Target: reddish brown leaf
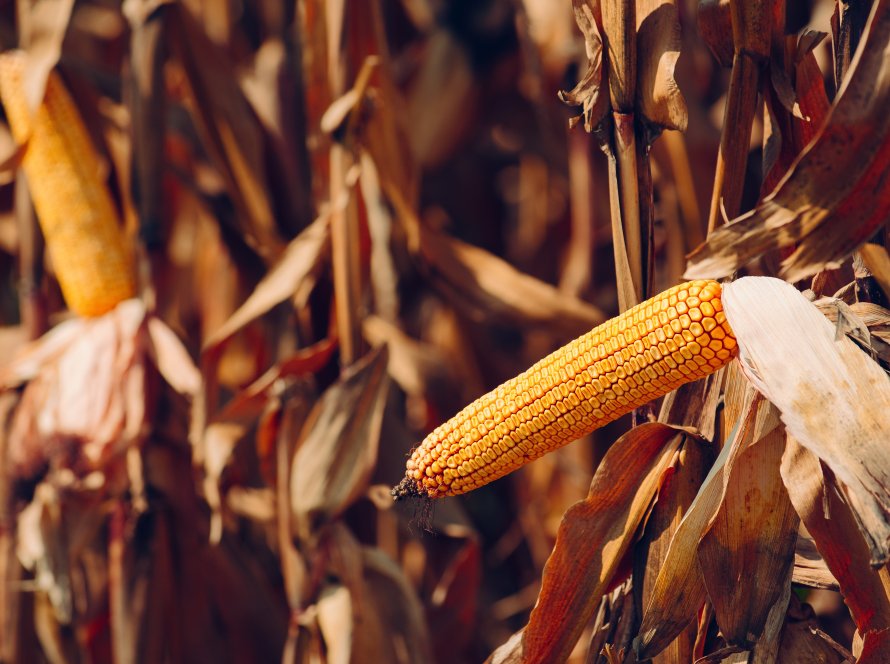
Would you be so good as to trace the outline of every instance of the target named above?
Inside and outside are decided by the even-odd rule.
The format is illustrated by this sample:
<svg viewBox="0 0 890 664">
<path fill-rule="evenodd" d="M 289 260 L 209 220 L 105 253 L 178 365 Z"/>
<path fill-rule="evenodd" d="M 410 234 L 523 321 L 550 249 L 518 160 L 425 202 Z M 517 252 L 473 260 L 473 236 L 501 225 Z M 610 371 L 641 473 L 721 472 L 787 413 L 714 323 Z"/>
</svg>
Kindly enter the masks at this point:
<svg viewBox="0 0 890 664">
<path fill-rule="evenodd" d="M 769 251 L 797 245 L 794 253 L 782 262 L 781 276 L 791 281 L 799 280 L 827 267 L 837 267 L 851 252 L 868 239 L 890 213 L 890 191 L 884 178 L 890 167 L 890 115 L 886 111 L 890 102 L 890 70 L 884 52 L 890 38 L 890 2 L 882 0 L 875 3 L 859 56 L 819 134 L 799 158 L 773 194 L 760 203 L 755 210 L 715 233 L 691 255 L 686 278 L 721 277 L 729 274 Z"/>
<path fill-rule="evenodd" d="M 599 603 L 657 490 L 662 474 L 684 440 L 684 433 L 658 422 L 638 426 L 617 440 L 604 458 L 593 479 L 587 499 L 576 504 L 564 516 L 553 552 L 545 567 L 539 598 L 524 632 L 521 647 L 524 662 L 560 662 L 567 657 Z"/>
<path fill-rule="evenodd" d="M 243 327 L 292 295 L 314 271 L 323 257 L 327 246 L 329 235 L 329 227 L 327 218 L 323 217 L 311 225 L 287 245 L 277 262 L 273 265 L 248 298 L 220 328 L 211 333 L 204 343 L 205 350 L 214 348 L 223 343 Z"/>
<path fill-rule="evenodd" d="M 771 608 L 790 587 L 798 520 L 779 474 L 779 465 L 785 445 L 784 428 L 778 427 L 745 450 L 736 460 L 729 474 L 723 501 L 708 529 L 703 534 L 697 552 L 704 580 L 722 635 L 728 644 L 749 647 L 760 637 Z M 771 413 L 763 416 L 777 418 L 778 410 Z"/>
<path fill-rule="evenodd" d="M 825 476 L 818 458 L 790 436 L 781 465 L 781 473 L 791 500 L 830 570 L 835 577 L 849 609 L 861 633 L 890 628 L 890 599 L 879 575 L 869 564 L 870 554 L 849 507 L 838 492 L 834 481 Z"/>
</svg>

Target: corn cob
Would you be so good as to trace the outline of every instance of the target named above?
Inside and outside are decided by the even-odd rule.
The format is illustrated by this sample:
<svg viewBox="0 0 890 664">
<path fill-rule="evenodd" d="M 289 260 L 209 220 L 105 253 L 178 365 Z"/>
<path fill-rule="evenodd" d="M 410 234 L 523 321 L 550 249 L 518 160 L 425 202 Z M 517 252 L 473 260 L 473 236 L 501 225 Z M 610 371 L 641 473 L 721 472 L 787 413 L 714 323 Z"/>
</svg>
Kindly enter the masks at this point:
<svg viewBox="0 0 890 664">
<path fill-rule="evenodd" d="M 73 311 L 84 316 L 101 315 L 134 294 L 132 257 L 126 250 L 116 211 L 106 184 L 102 178 L 98 156 L 89 138 L 82 119 L 60 78 L 55 72 L 50 72 L 42 105 L 32 112 L 26 99 L 25 87 L 27 61 L 24 52 L 12 51 L 0 55 L 0 94 L 12 135 L 18 143 L 28 142 L 22 163 L 37 215 L 64 298 Z"/>
<path fill-rule="evenodd" d="M 392 491 L 395 499 L 410 495 L 424 495 L 432 498 L 462 494 L 508 474 L 522 465 L 566 444 L 687 383 L 702 378 L 727 364 L 737 352 L 737 343 L 726 320 L 720 297 L 722 287 L 715 281 L 696 281 L 678 285 L 610 320 L 537 362 L 533 367 L 481 397 L 429 434 L 409 458 L 404 480 Z"/>
</svg>

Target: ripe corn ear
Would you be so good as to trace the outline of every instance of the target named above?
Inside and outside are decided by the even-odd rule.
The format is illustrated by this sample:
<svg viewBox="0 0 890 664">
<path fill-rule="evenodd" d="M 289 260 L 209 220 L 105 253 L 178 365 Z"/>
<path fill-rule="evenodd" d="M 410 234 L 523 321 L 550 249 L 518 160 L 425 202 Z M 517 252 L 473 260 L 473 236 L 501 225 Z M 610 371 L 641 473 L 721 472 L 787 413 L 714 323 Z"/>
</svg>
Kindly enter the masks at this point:
<svg viewBox="0 0 890 664">
<path fill-rule="evenodd" d="M 100 163 L 81 117 L 60 78 L 54 71 L 50 73 L 43 102 L 33 113 L 27 103 L 25 89 L 26 55 L 19 50 L 0 54 L 0 94 L 12 135 L 18 143 L 28 142 L 22 163 L 37 215 L 64 298 L 73 311 L 84 316 L 101 315 L 135 294 L 132 257 L 127 251 L 115 208 L 106 184 L 101 175 Z"/>
<path fill-rule="evenodd" d="M 525 372 L 484 395 L 430 433 L 408 460 L 405 478 L 392 494 L 397 498 L 415 494 L 434 498 L 465 493 L 514 471 L 526 463 L 560 447 L 689 382 L 705 377 L 728 363 L 737 353 L 737 343 L 723 313 L 720 283 L 704 280 L 680 284 L 608 321 L 546 357 Z"/>
</svg>

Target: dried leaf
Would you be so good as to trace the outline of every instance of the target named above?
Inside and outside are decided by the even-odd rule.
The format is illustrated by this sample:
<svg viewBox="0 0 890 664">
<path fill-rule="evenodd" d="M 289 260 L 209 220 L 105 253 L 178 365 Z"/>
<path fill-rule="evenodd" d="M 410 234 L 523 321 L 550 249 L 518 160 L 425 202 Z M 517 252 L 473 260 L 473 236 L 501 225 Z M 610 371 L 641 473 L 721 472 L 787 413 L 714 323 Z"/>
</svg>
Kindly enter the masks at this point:
<svg viewBox="0 0 890 664">
<path fill-rule="evenodd" d="M 571 508 L 564 516 L 553 551 L 544 569 L 541 592 L 523 635 L 522 648 L 524 661 L 563 661 L 573 649 L 583 629 L 593 615 L 656 492 L 662 475 L 685 438 L 681 431 L 658 422 L 638 426 L 617 440 L 605 456 L 592 481 L 588 497 Z"/>
<path fill-rule="evenodd" d="M 245 326 L 294 294 L 307 277 L 313 273 L 324 255 L 329 237 L 329 227 L 327 217 L 322 217 L 309 226 L 298 236 L 287 245 L 278 261 L 273 265 L 248 298 L 222 326 L 209 335 L 204 344 L 205 351 L 219 346 Z"/>
<path fill-rule="evenodd" d="M 719 509 L 734 466 L 743 453 L 775 429 L 779 424 L 753 390 L 749 390 L 729 441 L 725 444 L 692 504 L 674 534 L 651 593 L 651 599 L 644 612 L 639 635 L 633 644 L 638 658 L 650 657 L 662 651 L 693 618 L 707 597 L 697 555 L 700 540 Z"/>
<path fill-rule="evenodd" d="M 455 305 L 477 318 L 489 317 L 498 320 L 509 320 L 526 325 L 545 325 L 557 328 L 567 334 L 575 334 L 591 328 L 605 320 L 604 314 L 592 305 L 563 293 L 553 286 L 518 271 L 500 258 L 484 250 L 418 224 L 419 240 L 419 256 L 437 288 L 443 291 Z"/>
<path fill-rule="evenodd" d="M 151 343 L 149 349 L 150 356 L 162 376 L 172 388 L 181 394 L 195 397 L 201 386 L 201 375 L 191 358 L 187 350 L 173 331 L 161 320 L 151 316 L 147 322 L 147 328 Z"/>
<path fill-rule="evenodd" d="M 636 3 L 638 60 L 637 65 L 637 96 L 645 121 L 666 129 L 687 130 L 688 114 L 685 101 L 674 77 L 674 72 L 680 49 L 680 25 L 676 0 L 641 0 Z"/>
<path fill-rule="evenodd" d="M 759 204 L 755 210 L 715 233 L 691 255 L 686 278 L 719 277 L 726 276 L 769 251 L 795 246 L 793 253 L 782 261 L 781 276 L 791 281 L 797 281 L 826 268 L 837 267 L 850 253 L 867 240 L 890 213 L 890 195 L 883 179 L 890 157 L 890 116 L 886 112 L 890 99 L 890 64 L 883 54 L 890 37 L 890 2 L 883 0 L 874 4 L 869 26 L 854 66 L 817 137 L 800 156 L 774 193 Z"/>
<path fill-rule="evenodd" d="M 666 474 L 658 492 L 655 504 L 647 520 L 641 541 L 634 549 L 635 559 L 634 582 L 637 614 L 642 617 L 644 607 L 649 605 L 654 589 L 656 578 L 666 562 L 670 544 L 684 515 L 688 512 L 712 464 L 715 452 L 697 439 L 691 437 L 686 439 L 677 456 L 675 463 Z M 668 649 L 655 657 L 656 664 L 664 664 L 671 661 L 682 662 L 691 661 L 696 632 L 695 625 L 691 625 L 688 631 L 673 641 Z"/>
<path fill-rule="evenodd" d="M 283 248 L 265 179 L 265 167 L 261 126 L 241 91 L 226 53 L 216 45 L 186 7 L 177 4 L 170 6 L 166 24 L 170 34 L 168 42 L 185 71 L 192 111 L 203 136 L 203 141 L 223 176 L 227 189 L 235 205 L 245 238 L 255 251 L 269 263 L 278 258 Z"/>
<path fill-rule="evenodd" d="M 304 540 L 309 539 L 319 524 L 336 516 L 365 491 L 376 460 L 383 410 L 389 385 L 386 375 L 387 354 L 384 348 L 372 352 L 349 369 L 319 399 L 304 425 L 293 461 L 291 476 L 291 505 L 299 534 Z"/>
<path fill-rule="evenodd" d="M 890 460 L 884 451 L 890 434 L 890 384 L 884 371 L 845 336 L 837 340 L 834 327 L 793 287 L 776 279 L 749 276 L 724 287 L 723 300 L 728 320 L 739 340 L 741 365 L 749 379 L 782 412 L 782 419 L 791 434 L 826 463 L 842 483 L 844 493 L 868 542 L 873 564 L 885 564 L 890 558 Z"/>
<path fill-rule="evenodd" d="M 609 98 L 601 92 L 603 81 L 603 43 L 598 24 L 599 4 L 598 0 L 572 0 L 576 22 L 584 37 L 587 60 L 587 70 L 577 85 L 570 92 L 560 91 L 560 99 L 568 105 L 581 106 L 585 130 L 590 133 L 602 122 L 609 109 Z"/>
<path fill-rule="evenodd" d="M 777 427 L 741 453 L 732 466 L 725 484 L 723 500 L 708 528 L 702 535 L 698 548 L 698 556 L 704 581 L 723 637 L 728 644 L 749 648 L 761 635 L 772 607 L 790 587 L 798 522 L 798 518 L 789 500 L 779 473 L 779 466 L 785 442 L 784 428 Z M 778 412 L 767 403 L 761 408 L 774 411 L 761 414 L 766 418 L 778 418 Z"/>
<path fill-rule="evenodd" d="M 838 492 L 834 482 L 824 474 L 818 457 L 790 436 L 786 451 L 782 458 L 781 473 L 791 500 L 829 568 L 835 577 L 860 633 L 890 627 L 890 599 L 878 573 L 869 566 L 870 552 L 858 530 L 857 524 L 849 507 Z"/>
<path fill-rule="evenodd" d="M 352 648 L 356 626 L 353 620 L 354 611 L 349 589 L 342 585 L 336 584 L 326 586 L 322 589 L 316 602 L 318 626 L 326 645 L 327 653 L 327 661 L 331 664 L 349 664 L 353 659 Z"/>
<path fill-rule="evenodd" d="M 363 546 L 364 577 L 367 593 L 366 616 L 376 616 L 379 623 L 379 638 L 382 657 L 370 661 L 391 662 L 400 664 L 433 661 L 423 607 L 401 569 L 389 558 L 379 550 Z"/>
</svg>

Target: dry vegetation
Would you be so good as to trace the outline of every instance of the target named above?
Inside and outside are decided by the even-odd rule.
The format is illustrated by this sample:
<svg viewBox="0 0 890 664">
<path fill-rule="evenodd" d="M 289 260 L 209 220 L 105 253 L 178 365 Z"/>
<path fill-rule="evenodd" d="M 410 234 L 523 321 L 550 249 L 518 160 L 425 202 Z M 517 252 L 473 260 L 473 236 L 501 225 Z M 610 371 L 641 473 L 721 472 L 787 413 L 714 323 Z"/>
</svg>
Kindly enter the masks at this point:
<svg viewBox="0 0 890 664">
<path fill-rule="evenodd" d="M 886 222 L 890 204 L 890 1 L 686 0 L 19 0 L 0 4 L 0 46 L 24 50 L 23 97 L 14 103 L 0 75 L 6 122 L 0 133 L 0 662 L 66 664 L 608 662 L 882 663 L 890 661 L 890 262 Z M 723 301 L 742 354 L 733 364 L 464 497 L 394 505 L 389 489 L 403 477 L 407 454 L 425 434 L 468 402 L 589 328 L 684 278 L 727 278 Z M 64 272 L 82 256 L 56 234 L 74 208 L 62 180 L 41 177 L 39 130 L 14 126 L 60 81 L 71 92 L 99 158 L 94 166 L 80 150 L 69 165 L 109 189 L 132 270 L 123 280 L 139 294 L 100 316 L 84 317 Z M 86 244 L 108 254 L 91 231 Z"/>
</svg>

